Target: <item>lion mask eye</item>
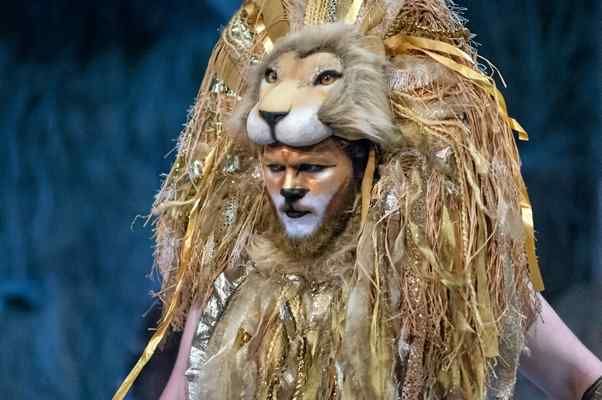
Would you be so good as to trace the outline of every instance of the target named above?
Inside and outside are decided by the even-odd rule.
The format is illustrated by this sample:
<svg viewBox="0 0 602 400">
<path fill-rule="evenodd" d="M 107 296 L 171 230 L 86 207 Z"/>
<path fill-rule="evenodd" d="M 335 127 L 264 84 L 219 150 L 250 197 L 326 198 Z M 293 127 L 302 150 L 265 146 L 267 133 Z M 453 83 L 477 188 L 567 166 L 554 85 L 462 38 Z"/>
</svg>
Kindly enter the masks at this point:
<svg viewBox="0 0 602 400">
<path fill-rule="evenodd" d="M 277 73 L 274 69 L 270 68 L 267 68 L 264 74 L 264 78 L 267 83 L 273 83 L 277 81 L 278 77 Z"/>
<path fill-rule="evenodd" d="M 315 86 L 321 85 L 323 86 L 327 86 L 332 84 L 338 79 L 342 77 L 342 73 L 338 71 L 334 70 L 326 70 L 322 72 L 315 78 L 314 83 Z"/>
</svg>

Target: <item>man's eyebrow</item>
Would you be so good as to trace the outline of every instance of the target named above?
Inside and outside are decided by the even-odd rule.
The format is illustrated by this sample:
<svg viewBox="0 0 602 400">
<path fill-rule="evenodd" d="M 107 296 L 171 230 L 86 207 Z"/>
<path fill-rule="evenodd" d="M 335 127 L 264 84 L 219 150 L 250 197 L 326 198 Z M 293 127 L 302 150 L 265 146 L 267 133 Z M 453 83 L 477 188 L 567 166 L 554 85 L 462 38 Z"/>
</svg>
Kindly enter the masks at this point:
<svg viewBox="0 0 602 400">
<path fill-rule="evenodd" d="M 296 158 L 293 160 L 295 165 L 302 164 L 311 164 L 332 165 L 337 165 L 332 158 L 325 155 L 305 155 Z"/>
</svg>

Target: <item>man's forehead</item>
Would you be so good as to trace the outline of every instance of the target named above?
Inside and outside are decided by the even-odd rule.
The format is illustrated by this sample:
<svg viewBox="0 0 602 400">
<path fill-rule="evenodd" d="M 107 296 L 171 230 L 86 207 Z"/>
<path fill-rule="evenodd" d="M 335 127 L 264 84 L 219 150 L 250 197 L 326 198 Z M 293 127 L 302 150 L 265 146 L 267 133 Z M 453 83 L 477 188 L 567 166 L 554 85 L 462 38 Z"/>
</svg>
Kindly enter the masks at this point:
<svg viewBox="0 0 602 400">
<path fill-rule="evenodd" d="M 294 147 L 281 144 L 265 145 L 263 151 L 264 156 L 268 158 L 281 158 L 292 159 L 312 157 L 332 156 L 333 154 L 342 153 L 342 150 L 332 139 L 328 139 L 315 145 L 306 147 Z"/>
</svg>

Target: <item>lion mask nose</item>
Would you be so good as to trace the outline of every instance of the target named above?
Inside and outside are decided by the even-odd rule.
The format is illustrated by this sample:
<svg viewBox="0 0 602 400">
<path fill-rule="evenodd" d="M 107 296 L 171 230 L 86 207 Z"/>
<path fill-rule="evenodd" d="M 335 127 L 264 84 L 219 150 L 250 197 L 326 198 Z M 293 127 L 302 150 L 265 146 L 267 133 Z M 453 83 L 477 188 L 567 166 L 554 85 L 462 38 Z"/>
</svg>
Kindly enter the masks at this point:
<svg viewBox="0 0 602 400">
<path fill-rule="evenodd" d="M 271 131 L 273 132 L 277 123 L 284 118 L 290 113 L 288 112 L 272 112 L 259 110 L 259 114 L 263 120 L 267 123 L 270 128 Z"/>
</svg>

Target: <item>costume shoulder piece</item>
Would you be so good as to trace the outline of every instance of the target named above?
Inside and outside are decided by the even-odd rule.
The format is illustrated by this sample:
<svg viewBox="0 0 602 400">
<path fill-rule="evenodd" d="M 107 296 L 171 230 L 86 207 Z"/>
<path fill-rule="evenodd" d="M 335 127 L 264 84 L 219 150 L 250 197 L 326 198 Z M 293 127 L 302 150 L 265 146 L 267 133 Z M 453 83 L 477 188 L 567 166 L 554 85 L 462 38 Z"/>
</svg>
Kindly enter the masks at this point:
<svg viewBox="0 0 602 400">
<path fill-rule="evenodd" d="M 357 326 L 357 346 L 371 356 L 364 366 L 350 370 L 369 389 L 348 387 L 346 399 L 383 398 L 423 399 L 456 398 L 472 399 L 511 398 L 526 329 L 538 311 L 535 290 L 543 289 L 535 254 L 531 211 L 513 133 L 526 140 L 526 131 L 508 115 L 505 103 L 492 78 L 481 71 L 464 22 L 446 0 L 246 0 L 225 27 L 213 51 L 186 128 L 180 136 L 177 157 L 155 201 L 156 265 L 164 279 L 159 297 L 165 306 L 158 328 L 140 360 L 114 398 L 121 400 L 159 343 L 171 329 L 180 329 L 193 301 L 205 305 L 212 295 L 217 277 L 250 264 L 249 243 L 270 229 L 269 204 L 264 192 L 259 160 L 259 146 L 277 142 L 292 146 L 310 146 L 334 135 L 348 141 L 365 140 L 374 144 L 378 154 L 372 152 L 364 173 L 357 216 L 347 232 L 355 256 L 348 263 L 359 283 L 349 291 L 348 312 L 355 287 L 365 289 L 365 326 Z M 319 52 L 329 55 L 341 68 L 342 82 L 326 94 L 310 91 L 297 81 L 272 97 L 261 95 L 261 83 L 276 79 L 271 64 L 284 65 L 290 52 L 305 56 Z M 257 118 L 259 101 L 274 119 L 284 111 L 295 115 L 295 125 L 276 131 Z M 318 66 L 310 79 L 329 79 Z M 301 97 L 304 101 L 302 110 L 294 108 Z M 376 377 L 371 370 L 388 372 Z"/>
</svg>

